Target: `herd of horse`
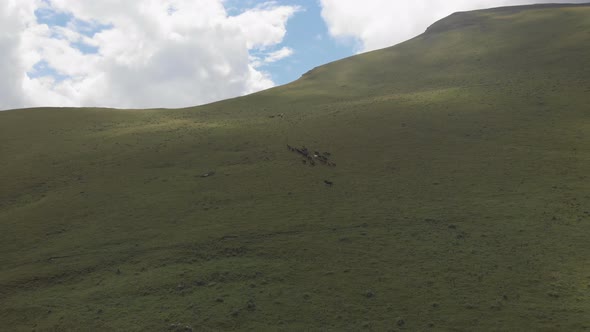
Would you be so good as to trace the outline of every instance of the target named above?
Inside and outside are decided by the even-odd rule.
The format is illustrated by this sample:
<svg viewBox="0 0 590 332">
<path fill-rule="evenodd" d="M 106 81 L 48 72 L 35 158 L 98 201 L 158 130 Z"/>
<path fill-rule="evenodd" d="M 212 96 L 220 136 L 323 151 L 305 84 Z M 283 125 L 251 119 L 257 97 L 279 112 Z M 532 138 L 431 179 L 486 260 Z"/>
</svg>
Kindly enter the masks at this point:
<svg viewBox="0 0 590 332">
<path fill-rule="evenodd" d="M 316 162 L 330 167 L 336 167 L 336 164 L 329 160 L 329 157 L 332 155 L 328 152 L 321 153 L 315 150 L 313 153 L 304 146 L 301 148 L 296 148 L 291 146 L 287 144 L 287 147 L 289 151 L 297 153 L 303 157 L 302 163 L 308 165 L 312 167 L 316 166 Z"/>
</svg>

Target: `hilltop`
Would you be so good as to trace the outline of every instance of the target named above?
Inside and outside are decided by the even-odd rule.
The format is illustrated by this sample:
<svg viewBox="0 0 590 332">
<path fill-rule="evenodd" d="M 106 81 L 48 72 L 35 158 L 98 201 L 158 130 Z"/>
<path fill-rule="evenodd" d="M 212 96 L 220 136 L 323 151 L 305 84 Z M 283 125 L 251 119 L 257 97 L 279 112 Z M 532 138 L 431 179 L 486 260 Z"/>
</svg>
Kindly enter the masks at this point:
<svg viewBox="0 0 590 332">
<path fill-rule="evenodd" d="M 590 329 L 590 249 L 587 236 L 590 232 L 590 96 L 590 5 L 555 5 L 500 8 L 454 14 L 432 25 L 424 34 L 394 47 L 367 53 L 315 68 L 296 82 L 251 95 L 193 108 L 137 110 L 45 108 L 0 112 L 0 328 L 16 331 L 111 330 L 133 331 L 234 330 L 496 330 L 575 331 Z M 309 153 L 315 164 L 286 145 Z"/>
</svg>

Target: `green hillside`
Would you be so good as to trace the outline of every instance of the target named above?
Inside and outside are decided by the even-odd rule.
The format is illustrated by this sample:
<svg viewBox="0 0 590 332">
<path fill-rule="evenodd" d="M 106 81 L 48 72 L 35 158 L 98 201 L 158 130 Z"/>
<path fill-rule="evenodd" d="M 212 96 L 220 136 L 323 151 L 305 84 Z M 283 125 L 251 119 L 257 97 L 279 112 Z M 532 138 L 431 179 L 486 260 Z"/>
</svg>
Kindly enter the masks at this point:
<svg viewBox="0 0 590 332">
<path fill-rule="evenodd" d="M 294 83 L 241 98 L 181 110 L 33 109 L 0 112 L 0 331 L 204 331 L 227 330 L 343 331 L 577 331 L 590 330 L 590 5 L 513 7 L 454 14 L 430 27 L 423 35 L 393 47 L 360 55 L 314 69 Z M 319 153 L 314 166 L 286 145 Z"/>
</svg>

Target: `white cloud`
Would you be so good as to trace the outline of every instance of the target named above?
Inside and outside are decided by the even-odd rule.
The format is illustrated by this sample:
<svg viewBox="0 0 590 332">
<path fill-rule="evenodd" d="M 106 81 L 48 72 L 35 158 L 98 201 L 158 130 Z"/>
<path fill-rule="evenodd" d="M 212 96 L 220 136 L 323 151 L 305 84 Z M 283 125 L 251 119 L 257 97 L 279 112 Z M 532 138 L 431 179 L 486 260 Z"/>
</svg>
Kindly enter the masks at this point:
<svg viewBox="0 0 590 332">
<path fill-rule="evenodd" d="M 588 0 L 577 1 L 573 0 L 476 0 L 417 0 L 407 1 L 385 0 L 366 0 L 362 1 L 350 0 L 320 0 L 322 7 L 322 15 L 328 27 L 331 36 L 344 39 L 353 38 L 359 43 L 358 48 L 359 52 L 369 51 L 390 46 L 413 37 L 425 31 L 427 27 L 436 21 L 455 12 L 502 6 L 538 3 L 576 3 L 587 2 Z"/>
<path fill-rule="evenodd" d="M 264 62 L 267 63 L 272 63 L 281 60 L 290 56 L 294 53 L 293 49 L 292 49 L 288 47 L 284 47 L 274 52 L 269 53 L 268 56 L 265 57 Z"/>
<path fill-rule="evenodd" d="M 18 34 L 31 22 L 32 17 L 26 14 L 31 11 L 33 7 L 32 1 L 22 0 L 23 1 L 11 0 L 6 0 L 0 6 L 0 78 L 0 109 L 4 108 L 21 107 L 25 102 L 21 88 L 25 75 L 26 67 L 25 63 L 21 60 L 21 42 Z"/>
<path fill-rule="evenodd" d="M 130 1 L 108 0 L 95 1 L 61 0 L 4 0 L 0 5 L 0 29 L 6 33 L 0 34 L 0 74 L 3 79 L 0 83 L 0 109 L 36 106 L 101 106 L 125 108 L 170 107 L 190 106 L 250 93 L 274 86 L 273 80 L 252 59 L 252 51 L 266 59 L 278 54 L 274 51 L 286 35 L 286 23 L 300 8 L 293 6 L 283 6 L 270 2 L 245 10 L 238 16 L 229 16 L 222 0 L 138 0 Z M 75 17 L 64 27 L 41 25 L 36 21 L 35 10 L 43 7 Z M 49 76 L 38 77 L 32 68 L 41 60 L 66 79 L 55 79 Z M 72 43 L 79 43 L 98 48 L 98 53 L 84 54 Z"/>
<path fill-rule="evenodd" d="M 260 47 L 264 47 L 277 44 L 283 39 L 286 31 L 286 26 L 287 19 L 301 9 L 299 7 L 287 6 L 277 6 L 275 2 L 267 2 L 251 10 L 245 12 L 237 16 L 230 18 L 231 22 L 238 26 L 247 38 L 248 48 Z"/>
</svg>

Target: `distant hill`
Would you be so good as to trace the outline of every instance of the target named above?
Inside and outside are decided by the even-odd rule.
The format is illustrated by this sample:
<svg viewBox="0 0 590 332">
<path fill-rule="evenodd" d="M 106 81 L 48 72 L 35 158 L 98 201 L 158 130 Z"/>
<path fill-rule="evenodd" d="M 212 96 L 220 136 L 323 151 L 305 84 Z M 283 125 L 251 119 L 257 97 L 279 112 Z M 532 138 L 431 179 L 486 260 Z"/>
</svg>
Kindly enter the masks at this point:
<svg viewBox="0 0 590 332">
<path fill-rule="evenodd" d="M 0 331 L 182 331 L 247 330 L 323 331 L 327 330 L 424 331 L 580 331 L 590 329 L 590 5 L 550 5 L 501 8 L 454 14 L 432 25 L 424 34 L 394 47 L 363 54 L 315 68 L 296 82 L 251 95 L 204 106 L 177 110 L 35 109 L 0 112 Z"/>
</svg>

